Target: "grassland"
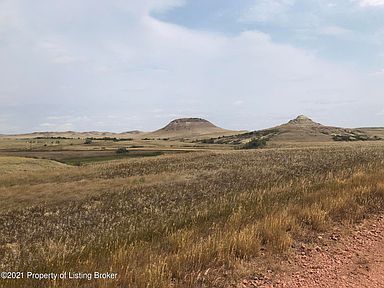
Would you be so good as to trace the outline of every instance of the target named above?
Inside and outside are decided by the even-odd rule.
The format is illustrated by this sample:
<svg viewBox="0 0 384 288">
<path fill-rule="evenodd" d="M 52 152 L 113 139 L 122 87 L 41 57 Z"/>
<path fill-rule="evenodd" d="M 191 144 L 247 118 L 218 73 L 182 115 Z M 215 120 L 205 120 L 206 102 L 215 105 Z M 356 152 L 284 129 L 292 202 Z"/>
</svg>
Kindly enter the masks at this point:
<svg viewBox="0 0 384 288">
<path fill-rule="evenodd" d="M 36 282 L 28 280 L 0 281 L 0 287 L 146 287 L 228 287 L 242 279 L 271 268 L 267 262 L 278 254 L 288 257 L 291 250 L 302 242 L 311 242 L 315 235 L 337 225 L 347 226 L 384 209 L 384 145 L 380 142 L 366 143 L 338 143 L 321 147 L 284 148 L 243 151 L 214 150 L 136 159 L 130 158 L 101 162 L 93 162 L 79 167 L 62 164 L 44 167 L 37 170 L 18 171 L 0 174 L 0 270 L 48 272 L 90 272 L 97 271 L 118 273 L 118 280 Z"/>
<path fill-rule="evenodd" d="M 37 159 L 21 157 L 16 157 L 4 156 L 0 158 L 0 174 L 21 173 L 28 171 L 39 172 L 37 171 L 57 168 L 62 166 L 61 164 L 56 162 L 44 159 Z"/>
</svg>

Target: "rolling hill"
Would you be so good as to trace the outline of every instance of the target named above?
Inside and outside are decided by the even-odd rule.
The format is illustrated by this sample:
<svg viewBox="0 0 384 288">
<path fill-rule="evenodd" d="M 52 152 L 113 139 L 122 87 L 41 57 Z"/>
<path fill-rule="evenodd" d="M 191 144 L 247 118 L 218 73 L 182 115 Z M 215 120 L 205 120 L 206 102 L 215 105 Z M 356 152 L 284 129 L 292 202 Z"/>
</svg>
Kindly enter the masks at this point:
<svg viewBox="0 0 384 288">
<path fill-rule="evenodd" d="M 69 131 L 59 132 L 36 132 L 23 134 L 5 135 L 0 135 L 0 137 L 7 138 L 16 138 L 20 139 L 35 138 L 78 138 L 82 139 L 91 138 L 121 138 L 119 139 L 126 138 L 137 138 L 141 136 L 145 132 L 138 131 L 130 131 L 121 133 L 105 132 L 94 131 L 84 132 Z"/>
<path fill-rule="evenodd" d="M 91 138 L 116 138 L 125 139 L 129 138 L 134 139 L 161 139 L 168 138 L 176 140 L 179 139 L 198 139 L 212 137 L 218 137 L 238 134 L 245 131 L 233 131 L 224 129 L 216 126 L 207 120 L 200 118 L 181 118 L 171 121 L 169 124 L 162 128 L 152 132 L 144 132 L 136 130 L 121 133 L 105 132 L 92 131 L 86 132 L 64 131 L 66 132 L 36 132 L 23 134 L 7 135 L 0 135 L 0 137 L 7 138 L 16 138 L 20 139 L 35 138 L 56 138 L 60 137 L 67 138 L 78 138 L 82 139 Z"/>
<path fill-rule="evenodd" d="M 269 142 L 322 142 L 345 141 L 357 141 L 380 140 L 379 135 L 372 132 L 373 128 L 369 131 L 362 129 L 352 129 L 328 126 L 323 125 L 314 121 L 308 117 L 301 115 L 287 123 L 271 128 L 230 136 L 214 139 L 210 142 L 216 143 L 229 144 L 245 144 L 252 140 L 258 140 L 264 143 Z"/>
<path fill-rule="evenodd" d="M 189 138 L 187 139 L 196 138 L 219 137 L 221 136 L 238 134 L 240 131 L 233 131 L 224 129 L 216 126 L 207 120 L 200 118 L 180 118 L 172 121 L 164 127 L 151 133 L 147 133 L 145 137 L 152 138 L 171 138 L 175 139 L 180 138 Z"/>
<path fill-rule="evenodd" d="M 272 143 L 307 142 L 358 141 L 379 140 L 384 138 L 384 128 L 375 127 L 369 128 L 343 128 L 323 125 L 312 120 L 308 117 L 301 115 L 284 124 L 270 128 L 249 132 L 228 130 L 218 127 L 209 121 L 201 118 L 185 118 L 175 119 L 162 128 L 152 132 L 144 132 L 136 130 L 121 133 L 90 131 L 91 132 L 77 132 L 73 131 L 57 132 L 35 132 L 26 134 L 10 135 L 4 135 L 0 134 L 0 138 L 17 138 L 21 139 L 34 138 L 78 138 L 82 139 L 89 138 L 149 139 L 157 139 L 188 140 L 199 141 L 204 143 L 221 144 L 245 144 L 254 139 Z"/>
</svg>

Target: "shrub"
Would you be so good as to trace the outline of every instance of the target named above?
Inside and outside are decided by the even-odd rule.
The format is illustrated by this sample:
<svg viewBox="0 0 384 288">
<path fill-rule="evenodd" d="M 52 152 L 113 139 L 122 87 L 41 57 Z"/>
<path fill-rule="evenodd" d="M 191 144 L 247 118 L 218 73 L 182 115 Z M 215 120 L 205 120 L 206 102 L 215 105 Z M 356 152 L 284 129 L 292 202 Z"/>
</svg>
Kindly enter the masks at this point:
<svg viewBox="0 0 384 288">
<path fill-rule="evenodd" d="M 261 148 L 265 146 L 266 146 L 267 142 L 265 139 L 259 139 L 255 138 L 253 139 L 245 144 L 244 144 L 242 148 L 245 149 L 256 149 Z"/>
<path fill-rule="evenodd" d="M 84 143 L 85 144 L 92 144 L 92 140 L 89 138 L 87 138 Z"/>
<path fill-rule="evenodd" d="M 128 149 L 127 151 L 126 147 L 119 147 L 116 151 L 117 154 L 123 154 L 128 153 Z"/>
<path fill-rule="evenodd" d="M 214 144 L 215 143 L 214 138 L 209 138 L 211 139 L 203 139 L 201 142 L 204 144 Z M 221 137 L 217 138 L 220 139 L 220 138 Z"/>
</svg>

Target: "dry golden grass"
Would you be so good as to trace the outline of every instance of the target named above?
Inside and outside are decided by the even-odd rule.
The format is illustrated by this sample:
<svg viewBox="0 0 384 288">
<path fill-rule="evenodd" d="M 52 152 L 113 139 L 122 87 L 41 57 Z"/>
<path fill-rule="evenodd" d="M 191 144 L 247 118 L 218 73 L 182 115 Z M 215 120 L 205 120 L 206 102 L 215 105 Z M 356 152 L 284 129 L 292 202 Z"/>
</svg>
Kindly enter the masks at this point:
<svg viewBox="0 0 384 288">
<path fill-rule="evenodd" d="M 59 168 L 65 166 L 62 164 L 57 162 L 44 159 L 36 159 L 30 158 L 20 157 L 0 156 L 0 174 L 16 174 L 20 175 L 22 173 L 27 171 L 32 172 L 30 171 L 37 172 L 52 169 Z"/>
<path fill-rule="evenodd" d="M 38 284 L 42 287 L 157 287 L 225 287 L 259 268 L 239 269 L 241 263 L 257 259 L 261 253 L 274 254 L 287 253 L 298 240 L 323 231 L 335 225 L 353 223 L 382 210 L 384 206 L 384 149 L 380 143 L 369 145 L 341 145 L 328 147 L 224 152 L 205 152 L 163 156 L 149 159 L 130 159 L 77 167 L 55 168 L 48 170 L 23 173 L 17 177 L 10 175 L 0 175 L 0 229 L 0 270 L 31 270 L 49 272 L 74 271 L 89 272 L 98 271 L 119 273 L 116 281 L 68 281 L 64 282 L 0 281 L 0 287 L 31 287 Z M 24 197 L 31 201 L 23 207 L 16 202 Z"/>
</svg>

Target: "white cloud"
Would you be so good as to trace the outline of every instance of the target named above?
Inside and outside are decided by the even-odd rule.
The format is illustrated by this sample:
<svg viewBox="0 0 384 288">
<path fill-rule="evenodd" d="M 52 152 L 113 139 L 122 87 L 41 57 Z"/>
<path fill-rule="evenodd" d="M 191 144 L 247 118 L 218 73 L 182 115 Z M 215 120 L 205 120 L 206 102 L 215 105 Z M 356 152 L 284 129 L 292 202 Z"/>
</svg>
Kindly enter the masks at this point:
<svg viewBox="0 0 384 288">
<path fill-rule="evenodd" d="M 289 10 L 294 4 L 296 0 L 261 0 L 257 1 L 242 14 L 239 21 L 252 22 L 264 22 L 277 21 L 280 19 L 284 19 L 286 14 Z"/>
<path fill-rule="evenodd" d="M 384 0 L 358 0 L 360 5 L 360 6 L 365 7 L 372 7 L 383 6 L 384 4 Z"/>
<path fill-rule="evenodd" d="M 331 26 L 326 26 L 319 29 L 319 33 L 323 35 L 332 36 L 338 36 L 347 35 L 352 33 L 352 31 L 342 27 L 333 25 Z"/>
<path fill-rule="evenodd" d="M 384 68 L 382 69 L 381 69 L 377 71 L 372 72 L 370 75 L 373 76 L 383 77 L 384 75 Z"/>
<path fill-rule="evenodd" d="M 245 104 L 246 103 L 242 100 L 235 100 L 233 103 L 233 105 L 237 106 L 241 106 Z"/>
<path fill-rule="evenodd" d="M 22 25 L 22 33 L 7 33 L 3 41 L 16 43 L 11 47 L 0 45 L 0 87 L 5 93 L 0 92 L 0 106 L 17 117 L 17 126 L 27 130 L 42 128 L 41 123 L 56 125 L 47 127 L 60 129 L 69 128 L 79 130 L 113 130 L 154 129 L 159 127 L 159 114 L 165 123 L 171 115 L 184 116 L 205 115 L 219 125 L 233 129 L 252 129 L 265 127 L 270 124 L 265 116 L 270 110 L 275 114 L 304 114 L 317 100 L 359 100 L 361 95 L 365 95 L 365 100 L 380 101 L 382 86 L 376 83 L 367 93 L 365 80 L 353 69 L 324 61 L 314 53 L 287 45 L 274 43 L 267 34 L 255 31 L 246 31 L 234 36 L 228 36 L 193 30 L 155 19 L 149 12 L 173 8 L 183 2 L 169 0 L 117 1 L 81 1 L 69 0 L 61 1 L 59 9 L 48 0 L 37 0 L 33 2 L 35 10 L 12 8 L 28 25 Z M 256 18 L 265 21 L 293 5 L 293 0 L 279 1 L 260 1 L 268 8 Z M 324 111 L 317 112 L 336 116 L 343 120 L 356 106 L 347 103 L 343 113 L 331 105 Z M 13 26 L 6 20 L 2 31 L 11 31 Z M 48 18 L 37 15 L 38 11 L 52 12 Z M 74 115 L 63 119 L 46 118 L 57 115 Z M 27 0 L 17 0 L 25 8 L 32 4 Z M 336 34 L 343 32 L 334 27 L 325 32 Z M 154 106 L 162 112 L 153 113 Z M 250 118 L 245 123 L 243 114 Z M 0 0 L 0 12 L 3 4 Z M 26 41 L 29 45 L 20 45 Z M 87 115 L 83 118 L 75 115 Z"/>
<path fill-rule="evenodd" d="M 60 132 L 69 131 L 73 129 L 73 123 L 64 123 L 57 125 L 59 124 L 51 123 L 43 123 L 41 124 L 40 125 L 41 129 Z"/>
<path fill-rule="evenodd" d="M 82 60 L 78 59 L 72 55 L 71 54 L 65 46 L 65 44 L 59 44 L 61 43 L 57 40 L 52 40 L 50 41 L 42 41 L 41 43 L 37 43 L 37 47 L 40 48 L 45 49 L 49 55 L 53 63 L 63 64 L 67 64 L 74 63 Z"/>
<path fill-rule="evenodd" d="M 19 127 L 14 123 L 9 115 L 0 115 L 0 134 L 9 134 L 21 128 Z"/>
</svg>

